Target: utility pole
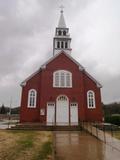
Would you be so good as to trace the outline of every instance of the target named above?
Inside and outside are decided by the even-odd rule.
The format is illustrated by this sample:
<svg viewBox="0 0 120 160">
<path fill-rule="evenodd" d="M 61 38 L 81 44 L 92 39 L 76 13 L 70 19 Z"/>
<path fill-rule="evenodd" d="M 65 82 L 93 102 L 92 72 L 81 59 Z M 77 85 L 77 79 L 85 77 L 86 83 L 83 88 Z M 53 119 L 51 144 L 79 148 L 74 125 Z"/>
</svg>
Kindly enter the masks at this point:
<svg viewBox="0 0 120 160">
<path fill-rule="evenodd" d="M 11 112 L 12 102 L 12 96 L 10 99 L 9 111 L 8 114 L 8 128 L 9 128 L 11 116 Z"/>
</svg>

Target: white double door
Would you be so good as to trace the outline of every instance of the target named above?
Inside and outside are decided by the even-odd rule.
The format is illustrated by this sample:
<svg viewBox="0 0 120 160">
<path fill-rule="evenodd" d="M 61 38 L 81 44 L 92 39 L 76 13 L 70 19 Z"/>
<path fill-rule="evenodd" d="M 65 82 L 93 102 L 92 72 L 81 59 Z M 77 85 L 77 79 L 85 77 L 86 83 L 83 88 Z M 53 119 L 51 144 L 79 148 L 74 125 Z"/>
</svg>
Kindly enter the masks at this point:
<svg viewBox="0 0 120 160">
<path fill-rule="evenodd" d="M 63 96 L 62 96 L 57 99 L 56 108 L 56 125 L 69 125 L 69 102 L 67 97 Z"/>
<path fill-rule="evenodd" d="M 69 125 L 69 123 L 72 125 L 77 125 L 78 123 L 78 104 L 76 103 L 71 103 L 70 106 L 70 110 L 69 107 L 69 100 L 67 96 L 59 96 L 56 101 L 56 111 L 55 108 L 55 104 L 53 103 L 50 104 L 49 102 L 47 105 L 47 124 L 50 125 L 55 125 L 55 122 L 56 124 L 57 125 Z M 55 121 L 56 118 L 56 122 Z"/>
</svg>

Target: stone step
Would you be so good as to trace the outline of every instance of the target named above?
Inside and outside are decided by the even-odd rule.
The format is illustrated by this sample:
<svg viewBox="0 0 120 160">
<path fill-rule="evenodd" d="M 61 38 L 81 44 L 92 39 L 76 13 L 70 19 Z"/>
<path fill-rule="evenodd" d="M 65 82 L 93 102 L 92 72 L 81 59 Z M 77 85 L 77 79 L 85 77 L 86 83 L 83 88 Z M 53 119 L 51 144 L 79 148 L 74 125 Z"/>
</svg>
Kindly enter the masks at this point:
<svg viewBox="0 0 120 160">
<path fill-rule="evenodd" d="M 30 124 L 32 125 L 28 124 L 24 124 L 26 125 L 23 124 L 19 125 L 13 126 L 10 128 L 8 129 L 15 130 L 33 130 L 48 131 L 80 131 L 81 129 L 81 127 L 79 126 L 52 126 L 40 125 L 34 124 L 36 125 Z"/>
</svg>

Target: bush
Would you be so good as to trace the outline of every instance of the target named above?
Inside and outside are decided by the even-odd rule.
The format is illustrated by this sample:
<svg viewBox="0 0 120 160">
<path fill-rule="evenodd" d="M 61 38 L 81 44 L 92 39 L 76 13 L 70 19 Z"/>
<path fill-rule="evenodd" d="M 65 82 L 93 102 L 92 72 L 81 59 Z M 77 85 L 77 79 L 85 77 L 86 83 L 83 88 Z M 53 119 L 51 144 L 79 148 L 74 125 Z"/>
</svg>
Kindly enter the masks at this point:
<svg viewBox="0 0 120 160">
<path fill-rule="evenodd" d="M 111 116 L 106 116 L 105 118 L 105 122 L 110 123 L 117 125 L 119 125 L 120 127 L 120 115 L 113 115 Z"/>
</svg>

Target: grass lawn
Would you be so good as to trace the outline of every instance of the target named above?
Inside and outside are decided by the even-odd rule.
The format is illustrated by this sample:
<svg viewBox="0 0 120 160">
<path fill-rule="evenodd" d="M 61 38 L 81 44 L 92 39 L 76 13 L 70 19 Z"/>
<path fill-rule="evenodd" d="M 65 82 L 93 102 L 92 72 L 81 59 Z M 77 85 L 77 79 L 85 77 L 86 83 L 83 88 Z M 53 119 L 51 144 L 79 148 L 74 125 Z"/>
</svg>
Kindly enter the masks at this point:
<svg viewBox="0 0 120 160">
<path fill-rule="evenodd" d="M 120 131 L 114 131 L 113 134 L 114 137 L 120 140 Z"/>
<path fill-rule="evenodd" d="M 31 131 L 14 131 L 0 130 L 0 160 L 52 160 L 52 134 L 51 132 Z"/>
</svg>

